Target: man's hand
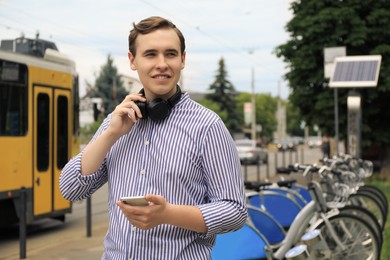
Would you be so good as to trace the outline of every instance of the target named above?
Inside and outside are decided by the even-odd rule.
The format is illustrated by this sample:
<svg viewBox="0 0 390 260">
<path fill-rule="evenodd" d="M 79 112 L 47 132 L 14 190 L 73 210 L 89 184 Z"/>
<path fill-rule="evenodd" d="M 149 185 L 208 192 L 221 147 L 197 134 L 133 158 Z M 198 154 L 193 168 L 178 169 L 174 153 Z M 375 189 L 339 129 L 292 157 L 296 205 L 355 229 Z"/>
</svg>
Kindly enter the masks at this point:
<svg viewBox="0 0 390 260">
<path fill-rule="evenodd" d="M 145 197 L 149 204 L 148 206 L 132 206 L 119 201 L 115 202 L 120 208 L 126 217 L 132 224 L 134 226 L 141 229 L 146 230 L 150 229 L 161 224 L 166 223 L 167 209 L 169 207 L 169 203 L 161 196 L 149 194 L 145 196 Z"/>
<path fill-rule="evenodd" d="M 134 226 L 141 229 L 147 230 L 162 224 L 167 224 L 193 231 L 201 233 L 206 233 L 208 229 L 206 225 L 201 212 L 197 206 L 189 205 L 176 205 L 169 203 L 161 196 L 150 194 L 144 196 L 149 203 L 149 206 L 131 206 L 119 201 L 115 203 L 121 208 L 123 213 L 132 224 Z"/>
<path fill-rule="evenodd" d="M 128 133 L 138 118 L 143 118 L 140 110 L 134 101 L 146 102 L 146 100 L 142 94 L 131 94 L 126 96 L 124 100 L 118 105 L 112 113 L 111 121 L 108 130 L 112 132 L 115 135 L 119 137 L 123 135 Z"/>
</svg>

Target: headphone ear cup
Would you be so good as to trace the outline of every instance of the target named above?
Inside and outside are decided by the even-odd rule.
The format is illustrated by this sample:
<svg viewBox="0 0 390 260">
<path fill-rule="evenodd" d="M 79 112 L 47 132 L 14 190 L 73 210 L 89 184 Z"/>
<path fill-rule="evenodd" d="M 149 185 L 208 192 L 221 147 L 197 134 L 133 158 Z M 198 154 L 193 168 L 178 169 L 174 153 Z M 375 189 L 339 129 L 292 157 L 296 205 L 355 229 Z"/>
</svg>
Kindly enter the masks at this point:
<svg viewBox="0 0 390 260">
<path fill-rule="evenodd" d="M 135 101 L 134 102 L 138 107 L 140 110 L 142 115 L 142 119 L 146 119 L 148 117 L 148 113 L 147 104 L 145 102 Z"/>
<path fill-rule="evenodd" d="M 160 98 L 156 98 L 148 104 L 148 115 L 152 120 L 157 121 L 165 119 L 170 113 L 170 108 L 168 102 L 165 100 Z"/>
</svg>

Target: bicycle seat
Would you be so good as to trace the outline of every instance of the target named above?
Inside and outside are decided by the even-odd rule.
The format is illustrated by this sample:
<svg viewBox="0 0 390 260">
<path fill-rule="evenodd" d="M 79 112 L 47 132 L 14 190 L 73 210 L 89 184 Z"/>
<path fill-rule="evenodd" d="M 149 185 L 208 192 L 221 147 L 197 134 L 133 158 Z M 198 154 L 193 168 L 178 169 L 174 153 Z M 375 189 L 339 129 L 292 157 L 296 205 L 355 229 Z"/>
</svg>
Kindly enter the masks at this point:
<svg viewBox="0 0 390 260">
<path fill-rule="evenodd" d="M 297 180 L 279 180 L 281 181 L 277 181 L 278 186 L 282 187 L 291 188 L 293 184 L 297 182 Z"/>
<path fill-rule="evenodd" d="M 270 186 L 274 183 L 270 182 L 244 182 L 245 188 L 248 189 L 252 190 L 259 191 L 265 188 L 266 187 Z"/>
</svg>

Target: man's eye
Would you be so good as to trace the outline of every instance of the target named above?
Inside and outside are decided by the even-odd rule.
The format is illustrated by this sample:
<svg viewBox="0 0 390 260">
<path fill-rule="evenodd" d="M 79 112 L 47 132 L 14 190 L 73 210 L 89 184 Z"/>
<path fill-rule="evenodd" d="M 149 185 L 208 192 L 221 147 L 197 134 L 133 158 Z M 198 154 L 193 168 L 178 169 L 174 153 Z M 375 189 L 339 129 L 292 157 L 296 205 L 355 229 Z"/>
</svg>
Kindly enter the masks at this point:
<svg viewBox="0 0 390 260">
<path fill-rule="evenodd" d="M 167 56 L 170 57 L 176 57 L 177 55 L 177 53 L 173 52 L 167 53 Z"/>
</svg>

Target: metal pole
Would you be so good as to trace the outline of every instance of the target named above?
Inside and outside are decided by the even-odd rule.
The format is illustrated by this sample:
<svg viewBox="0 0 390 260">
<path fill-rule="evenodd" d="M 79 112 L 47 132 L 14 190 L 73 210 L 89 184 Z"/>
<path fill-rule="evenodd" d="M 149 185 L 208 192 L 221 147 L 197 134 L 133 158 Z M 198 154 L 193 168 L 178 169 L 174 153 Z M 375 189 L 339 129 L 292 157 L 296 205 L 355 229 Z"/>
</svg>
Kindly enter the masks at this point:
<svg viewBox="0 0 390 260">
<path fill-rule="evenodd" d="M 253 140 L 256 140 L 256 109 L 255 92 L 254 74 L 254 67 L 252 67 L 252 78 L 251 82 L 252 94 L 252 130 L 251 128 L 252 132 L 251 135 Z"/>
<path fill-rule="evenodd" d="M 26 215 L 26 190 L 23 186 L 20 190 L 20 207 L 19 226 L 19 231 L 20 251 L 20 259 L 25 259 L 26 257 L 26 243 L 27 229 L 26 224 L 27 226 Z"/>
<path fill-rule="evenodd" d="M 92 236 L 91 225 L 92 227 L 92 222 L 91 215 L 92 217 L 91 210 L 91 197 L 89 197 L 88 199 L 87 197 L 86 208 L 86 235 L 87 237 L 91 237 Z"/>
<path fill-rule="evenodd" d="M 270 176 L 269 167 L 269 160 L 267 160 L 266 167 L 266 180 L 268 181 Z"/>
<path fill-rule="evenodd" d="M 277 151 L 274 153 L 275 157 L 275 161 L 274 159 L 275 164 L 275 168 L 274 166 L 275 170 L 278 166 L 278 151 Z"/>
<path fill-rule="evenodd" d="M 244 164 L 244 180 L 247 181 L 248 181 L 248 177 L 247 166 L 246 158 L 243 162 Z"/>
<path fill-rule="evenodd" d="M 338 93 L 337 88 L 334 88 L 334 100 L 335 104 L 334 104 L 335 122 L 335 147 L 335 154 L 338 155 L 339 153 L 339 126 L 338 109 Z"/>
</svg>

